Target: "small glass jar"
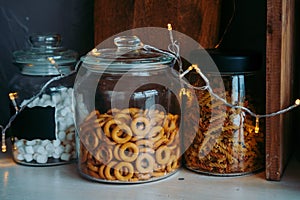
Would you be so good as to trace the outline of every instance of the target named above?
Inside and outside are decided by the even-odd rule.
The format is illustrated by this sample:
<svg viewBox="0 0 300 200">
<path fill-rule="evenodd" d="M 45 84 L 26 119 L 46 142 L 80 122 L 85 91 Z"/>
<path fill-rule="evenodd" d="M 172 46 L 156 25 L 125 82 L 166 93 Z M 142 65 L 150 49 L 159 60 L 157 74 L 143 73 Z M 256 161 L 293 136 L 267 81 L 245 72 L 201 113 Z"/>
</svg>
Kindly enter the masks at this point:
<svg viewBox="0 0 300 200">
<path fill-rule="evenodd" d="M 244 110 L 237 108 L 233 108 L 227 105 L 207 90 L 195 90 L 200 111 L 200 118 L 195 129 L 196 133 L 196 138 L 189 138 L 190 133 L 185 133 L 186 140 L 193 140 L 192 145 L 188 148 L 184 155 L 184 164 L 188 169 L 205 174 L 227 176 L 240 175 L 255 172 L 264 168 L 265 158 L 265 129 L 264 120 L 252 116 Z M 207 51 L 219 70 L 214 72 L 209 67 L 201 69 L 206 75 L 213 92 L 231 104 L 245 107 L 255 113 L 264 113 L 264 87 L 258 76 L 261 65 L 261 59 L 258 54 L 247 52 L 224 52 L 217 50 Z M 190 78 L 195 86 L 204 86 L 204 81 L 200 79 L 198 74 L 192 74 Z"/>
<path fill-rule="evenodd" d="M 30 36 L 31 47 L 28 49 L 16 51 L 13 54 L 15 64 L 20 68 L 20 72 L 12 80 L 10 84 L 10 98 L 15 102 L 14 109 L 12 106 L 12 112 L 19 112 L 19 108 L 26 106 L 17 116 L 12 123 L 11 130 L 11 137 L 13 144 L 13 157 L 16 162 L 20 164 L 32 166 L 41 166 L 56 165 L 68 163 L 76 158 L 75 143 L 75 131 L 71 101 L 75 74 L 71 73 L 77 61 L 78 56 L 76 52 L 66 49 L 61 46 L 61 36 L 58 34 L 50 34 L 48 35 L 36 35 Z M 42 95 L 36 96 L 41 90 L 45 83 L 54 78 L 58 78 L 62 75 L 66 76 L 56 80 L 46 87 Z"/>
<path fill-rule="evenodd" d="M 162 179 L 176 172 L 180 165 L 180 135 L 179 131 L 180 121 L 180 109 L 178 97 L 181 87 L 179 79 L 172 66 L 174 61 L 170 55 L 145 48 L 137 36 L 121 36 L 113 39 L 117 48 L 103 49 L 94 49 L 85 56 L 81 58 L 82 64 L 77 76 L 74 87 L 75 103 L 75 116 L 77 133 L 78 165 L 79 173 L 84 177 L 94 181 L 116 183 L 136 183 L 147 182 Z"/>
</svg>

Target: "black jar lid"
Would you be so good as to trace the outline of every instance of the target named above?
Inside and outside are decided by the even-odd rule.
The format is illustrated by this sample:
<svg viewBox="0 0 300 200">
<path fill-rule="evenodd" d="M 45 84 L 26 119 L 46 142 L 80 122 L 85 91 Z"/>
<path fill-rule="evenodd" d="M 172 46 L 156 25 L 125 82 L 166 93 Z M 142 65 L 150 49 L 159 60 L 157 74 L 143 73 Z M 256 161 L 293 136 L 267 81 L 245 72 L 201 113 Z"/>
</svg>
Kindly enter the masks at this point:
<svg viewBox="0 0 300 200">
<path fill-rule="evenodd" d="M 191 53 L 192 60 L 197 63 L 198 62 L 202 62 L 198 59 L 201 59 L 201 55 L 206 51 L 207 51 L 208 56 L 209 55 L 216 66 L 219 72 L 224 73 L 244 73 L 257 71 L 261 69 L 262 65 L 262 58 L 260 54 L 256 52 L 252 51 L 248 51 L 242 50 L 241 51 L 235 50 L 227 50 L 213 49 L 209 49 L 207 50 L 196 50 Z M 213 67 L 210 64 L 205 66 L 201 66 L 203 71 L 208 72 L 208 73 L 214 71 Z"/>
</svg>

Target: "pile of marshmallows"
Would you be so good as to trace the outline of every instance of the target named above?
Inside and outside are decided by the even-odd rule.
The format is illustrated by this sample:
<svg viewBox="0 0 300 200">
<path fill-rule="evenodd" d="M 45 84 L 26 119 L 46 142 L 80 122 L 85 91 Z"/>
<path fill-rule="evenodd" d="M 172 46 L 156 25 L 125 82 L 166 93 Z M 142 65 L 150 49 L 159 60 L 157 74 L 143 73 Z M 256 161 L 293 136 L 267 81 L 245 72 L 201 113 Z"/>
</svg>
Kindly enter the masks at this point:
<svg viewBox="0 0 300 200">
<path fill-rule="evenodd" d="M 29 140 L 15 138 L 14 149 L 14 156 L 18 161 L 22 161 L 29 162 L 35 161 L 42 164 L 47 163 L 49 158 L 59 159 L 63 161 L 69 161 L 74 158 L 76 158 L 75 145 L 75 132 L 73 116 L 72 102 L 72 98 L 73 88 L 59 88 L 59 90 L 51 95 L 43 94 L 40 98 L 36 98 L 34 101 L 27 105 L 30 108 L 39 106 L 42 107 L 46 107 L 48 106 L 55 107 L 55 113 L 56 139 L 51 141 L 47 139 L 43 140 L 39 139 Z M 28 102 L 27 100 L 24 100 L 21 105 L 21 106 Z"/>
</svg>

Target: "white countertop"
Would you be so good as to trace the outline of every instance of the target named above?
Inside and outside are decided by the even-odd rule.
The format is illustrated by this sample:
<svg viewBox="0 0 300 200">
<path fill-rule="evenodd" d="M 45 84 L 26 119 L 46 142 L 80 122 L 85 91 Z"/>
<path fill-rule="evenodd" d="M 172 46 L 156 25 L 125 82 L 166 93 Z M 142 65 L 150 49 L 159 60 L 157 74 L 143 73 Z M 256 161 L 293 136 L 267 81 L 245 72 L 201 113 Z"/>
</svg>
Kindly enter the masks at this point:
<svg viewBox="0 0 300 200">
<path fill-rule="evenodd" d="M 233 177 L 215 177 L 202 175 L 183 169 L 168 178 L 154 182 L 139 184 L 132 184 L 128 185 L 122 184 L 112 184 L 93 182 L 83 178 L 78 173 L 75 163 L 66 165 L 47 167 L 31 167 L 19 165 L 14 163 L 9 152 L 5 153 L 0 153 L 0 200 L 33 200 L 60 199 L 67 200 L 120 199 L 143 199 L 141 200 L 153 199 L 157 200 L 164 199 L 199 199 L 203 200 L 208 199 L 228 199 L 232 200 L 239 199 L 248 200 L 246 199 L 257 200 L 263 199 L 272 200 L 287 200 L 300 199 L 300 162 L 292 158 L 283 177 L 280 182 L 266 181 L 264 171 L 258 174 L 252 175 Z"/>
</svg>

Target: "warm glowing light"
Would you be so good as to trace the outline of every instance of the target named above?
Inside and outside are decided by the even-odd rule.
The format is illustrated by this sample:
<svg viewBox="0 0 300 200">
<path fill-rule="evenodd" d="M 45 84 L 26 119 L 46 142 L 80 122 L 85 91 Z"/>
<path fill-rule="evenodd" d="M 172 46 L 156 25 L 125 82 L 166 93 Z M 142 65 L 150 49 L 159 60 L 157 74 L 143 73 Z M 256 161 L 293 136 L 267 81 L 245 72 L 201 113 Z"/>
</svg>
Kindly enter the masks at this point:
<svg viewBox="0 0 300 200">
<path fill-rule="evenodd" d="M 259 131 L 259 118 L 257 116 L 256 120 L 255 133 L 258 133 Z"/>
<path fill-rule="evenodd" d="M 9 96 L 10 100 L 15 100 L 18 96 L 17 92 L 11 92 L 13 93 L 9 93 Z"/>
</svg>

